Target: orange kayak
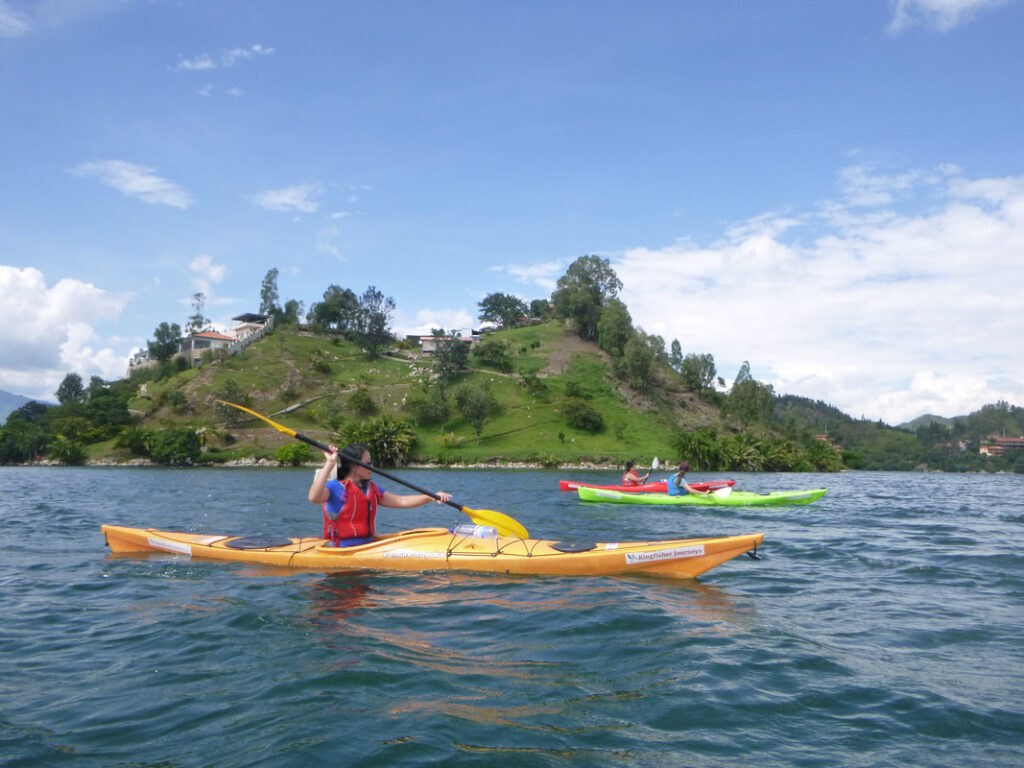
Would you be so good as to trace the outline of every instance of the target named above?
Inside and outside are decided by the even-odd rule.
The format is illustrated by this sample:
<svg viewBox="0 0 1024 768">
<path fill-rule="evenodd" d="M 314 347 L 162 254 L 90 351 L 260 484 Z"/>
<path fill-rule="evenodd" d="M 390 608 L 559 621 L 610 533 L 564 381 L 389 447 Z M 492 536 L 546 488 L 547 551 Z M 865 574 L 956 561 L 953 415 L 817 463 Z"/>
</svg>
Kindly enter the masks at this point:
<svg viewBox="0 0 1024 768">
<path fill-rule="evenodd" d="M 693 578 L 730 559 L 749 552 L 756 560 L 756 549 L 763 541 L 763 533 L 733 536 L 638 542 L 603 543 L 572 541 L 565 542 L 500 536 L 489 538 L 456 534 L 445 528 L 424 528 L 377 536 L 370 543 L 342 548 L 327 545 L 322 538 L 284 538 L 273 540 L 102 525 L 102 531 L 111 550 L 117 554 L 152 552 L 176 553 L 185 556 L 320 571 L 367 569 L 414 571 L 427 570 L 455 570 L 519 574 L 598 576 L 604 575 L 645 574 L 676 578 Z"/>
</svg>

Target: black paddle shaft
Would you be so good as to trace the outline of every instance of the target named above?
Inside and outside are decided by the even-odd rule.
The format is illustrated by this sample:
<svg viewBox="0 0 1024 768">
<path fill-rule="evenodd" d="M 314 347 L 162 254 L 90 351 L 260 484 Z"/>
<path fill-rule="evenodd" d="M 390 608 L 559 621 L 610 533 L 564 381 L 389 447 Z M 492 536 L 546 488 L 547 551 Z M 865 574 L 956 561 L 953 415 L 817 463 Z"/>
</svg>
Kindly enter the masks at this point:
<svg viewBox="0 0 1024 768">
<path fill-rule="evenodd" d="M 353 458 L 345 453 L 345 461 L 349 462 L 370 470 L 382 476 L 418 492 L 449 505 L 462 513 L 464 506 L 451 501 L 444 501 L 436 494 L 414 484 L 399 478 L 372 465 Z M 330 447 L 312 438 L 296 432 L 294 438 L 307 443 L 328 453 L 331 451 Z"/>
</svg>

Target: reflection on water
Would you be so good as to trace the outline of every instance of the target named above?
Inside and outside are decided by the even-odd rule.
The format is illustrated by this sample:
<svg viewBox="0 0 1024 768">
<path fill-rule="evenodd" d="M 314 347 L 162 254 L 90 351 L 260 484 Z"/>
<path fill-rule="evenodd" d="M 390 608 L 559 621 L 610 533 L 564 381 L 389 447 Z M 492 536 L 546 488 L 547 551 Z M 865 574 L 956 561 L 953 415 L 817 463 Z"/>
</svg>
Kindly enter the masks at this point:
<svg viewBox="0 0 1024 768">
<path fill-rule="evenodd" d="M 457 687 L 460 693 L 438 698 L 436 686 L 411 686 L 389 706 L 392 713 L 438 710 L 460 718 L 493 724 L 520 720 L 525 714 L 563 710 L 566 698 L 579 698 L 574 679 L 581 677 L 579 663 L 586 659 L 583 676 L 615 666 L 621 684 L 624 670 L 637 670 L 632 685 L 590 694 L 625 699 L 641 696 L 654 669 L 660 686 L 688 675 L 650 661 L 674 653 L 680 646 L 708 636 L 723 637 L 747 631 L 757 616 L 725 589 L 699 583 L 644 579 L 515 577 L 457 572 L 406 574 L 361 572 L 329 575 L 305 583 L 300 596 L 309 603 L 302 612 L 323 647 L 339 653 L 327 663 L 332 668 L 393 674 L 395 669 Z M 496 702 L 492 690 L 545 690 L 548 704 Z M 628 653 L 614 650 L 625 642 L 632 647 Z M 560 695 L 551 689 L 569 685 L 569 690 Z"/>
</svg>

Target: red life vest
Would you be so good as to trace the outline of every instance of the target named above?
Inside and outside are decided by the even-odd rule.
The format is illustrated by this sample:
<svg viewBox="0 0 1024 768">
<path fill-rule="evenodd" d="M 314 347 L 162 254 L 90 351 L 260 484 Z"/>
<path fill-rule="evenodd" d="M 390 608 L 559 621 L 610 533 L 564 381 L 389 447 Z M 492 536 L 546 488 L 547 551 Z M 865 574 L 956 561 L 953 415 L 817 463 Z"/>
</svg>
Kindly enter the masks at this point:
<svg viewBox="0 0 1024 768">
<path fill-rule="evenodd" d="M 628 479 L 629 471 L 625 471 L 622 477 L 622 485 L 627 486 L 637 486 L 641 483 L 631 479 Z"/>
<path fill-rule="evenodd" d="M 333 520 L 328 516 L 328 501 L 323 504 L 324 526 L 323 538 L 328 539 L 335 543 L 347 539 L 373 536 L 375 515 L 378 503 L 383 494 L 377 485 L 370 480 L 368 487 L 369 494 L 364 494 L 358 485 L 349 480 L 343 480 L 341 484 L 343 493 L 341 510 Z"/>
</svg>

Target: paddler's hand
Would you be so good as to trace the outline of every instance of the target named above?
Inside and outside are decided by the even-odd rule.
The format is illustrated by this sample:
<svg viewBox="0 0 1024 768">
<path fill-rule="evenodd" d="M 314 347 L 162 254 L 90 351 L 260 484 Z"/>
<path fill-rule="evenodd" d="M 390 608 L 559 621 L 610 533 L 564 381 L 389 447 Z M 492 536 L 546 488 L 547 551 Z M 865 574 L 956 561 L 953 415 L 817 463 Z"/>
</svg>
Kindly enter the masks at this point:
<svg viewBox="0 0 1024 768">
<path fill-rule="evenodd" d="M 332 476 L 339 461 L 337 446 L 329 445 L 329 451 L 322 451 L 325 457 L 325 462 L 322 468 L 315 473 L 314 480 L 308 492 L 308 497 L 310 502 L 316 504 L 320 504 L 326 501 L 329 496 L 329 493 L 326 488 L 326 484 Z"/>
<path fill-rule="evenodd" d="M 450 500 L 451 494 L 441 491 L 436 492 L 437 499 L 436 497 L 435 502 L 439 504 L 446 503 Z"/>
</svg>

